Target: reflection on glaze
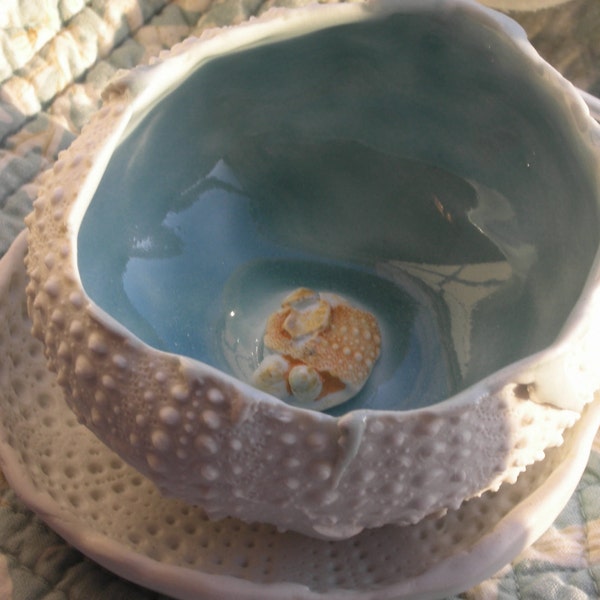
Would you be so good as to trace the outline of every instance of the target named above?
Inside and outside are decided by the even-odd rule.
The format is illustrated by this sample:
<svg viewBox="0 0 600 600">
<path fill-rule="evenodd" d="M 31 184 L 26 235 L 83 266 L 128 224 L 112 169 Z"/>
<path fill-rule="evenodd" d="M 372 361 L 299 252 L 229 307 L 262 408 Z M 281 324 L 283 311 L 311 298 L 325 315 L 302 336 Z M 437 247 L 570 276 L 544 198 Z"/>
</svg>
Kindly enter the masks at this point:
<svg viewBox="0 0 600 600">
<path fill-rule="evenodd" d="M 356 395 L 365 384 L 380 353 L 381 333 L 376 319 L 372 314 L 352 306 L 339 295 L 324 293 L 320 294 L 307 288 L 299 288 L 287 296 L 282 302 L 281 309 L 270 315 L 266 325 L 264 340 L 266 355 L 252 376 L 254 385 L 282 399 L 293 398 L 299 405 L 321 410 L 340 404 Z"/>
<path fill-rule="evenodd" d="M 448 325 L 462 380 L 467 380 L 474 357 L 472 351 L 473 319 L 480 304 L 487 300 L 492 300 L 495 293 L 508 285 L 513 274 L 510 264 L 506 260 L 493 263 L 446 265 L 433 265 L 391 261 L 378 266 L 378 272 L 383 276 L 403 282 L 409 276 L 422 283 L 432 290 L 435 295 L 440 298 L 447 309 Z"/>
</svg>

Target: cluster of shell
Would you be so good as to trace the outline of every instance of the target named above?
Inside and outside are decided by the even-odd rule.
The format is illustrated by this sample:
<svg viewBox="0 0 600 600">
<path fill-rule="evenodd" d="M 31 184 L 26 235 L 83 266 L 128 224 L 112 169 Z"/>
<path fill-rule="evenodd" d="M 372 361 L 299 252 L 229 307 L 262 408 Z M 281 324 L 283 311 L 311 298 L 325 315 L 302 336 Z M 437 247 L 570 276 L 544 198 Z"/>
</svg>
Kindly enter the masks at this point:
<svg viewBox="0 0 600 600">
<path fill-rule="evenodd" d="M 381 335 L 376 318 L 370 313 L 352 306 L 338 295 L 322 294 L 306 288 L 299 288 L 285 298 L 281 309 L 270 316 L 267 322 L 263 345 L 270 353 L 263 360 L 253 375 L 253 382 L 257 387 L 282 399 L 293 397 L 301 404 L 316 409 L 325 409 L 344 402 L 357 394 L 365 384 L 380 353 Z"/>
</svg>

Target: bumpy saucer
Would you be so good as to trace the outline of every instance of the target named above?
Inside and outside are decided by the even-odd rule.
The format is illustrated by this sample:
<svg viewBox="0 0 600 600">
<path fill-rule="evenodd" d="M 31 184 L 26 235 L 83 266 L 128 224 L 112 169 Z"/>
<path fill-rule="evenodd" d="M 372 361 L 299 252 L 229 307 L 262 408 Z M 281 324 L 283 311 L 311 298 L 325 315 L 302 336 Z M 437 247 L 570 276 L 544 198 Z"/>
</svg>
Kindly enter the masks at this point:
<svg viewBox="0 0 600 600">
<path fill-rule="evenodd" d="M 64 538 L 100 564 L 126 578 L 179 599 L 263 599 L 332 600 L 435 599 L 461 591 L 492 575 L 545 531 L 571 496 L 582 474 L 600 419 L 600 399 L 587 406 L 580 421 L 566 432 L 564 445 L 547 451 L 545 458 L 528 468 L 515 483 L 502 486 L 500 490 L 469 501 L 441 518 L 427 518 L 415 525 L 367 530 L 352 539 L 337 542 L 323 541 L 293 533 L 280 533 L 273 525 L 247 524 L 234 519 L 210 521 L 201 509 L 161 496 L 155 485 L 127 465 L 75 419 L 45 363 L 41 343 L 32 337 L 25 305 L 26 276 L 23 261 L 26 250 L 26 236 L 22 233 L 0 264 L 0 343 L 3 359 L 0 365 L 0 464 L 8 480 L 26 504 Z"/>
</svg>

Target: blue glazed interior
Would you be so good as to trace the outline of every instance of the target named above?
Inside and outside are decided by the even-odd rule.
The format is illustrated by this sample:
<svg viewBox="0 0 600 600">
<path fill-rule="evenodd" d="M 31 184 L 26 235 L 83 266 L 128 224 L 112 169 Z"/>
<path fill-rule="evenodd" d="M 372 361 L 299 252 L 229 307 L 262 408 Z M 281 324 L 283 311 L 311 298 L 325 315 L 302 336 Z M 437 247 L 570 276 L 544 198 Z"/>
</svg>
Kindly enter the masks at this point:
<svg viewBox="0 0 600 600">
<path fill-rule="evenodd" d="M 152 108 L 116 149 L 82 222 L 78 240 L 78 265 L 86 292 L 99 305 L 151 346 L 201 360 L 245 380 L 261 359 L 263 321 L 289 291 L 301 285 L 339 293 L 377 314 L 383 333 L 382 354 L 366 387 L 355 399 L 330 411 L 336 415 L 358 407 L 409 409 L 436 403 L 511 362 L 551 344 L 580 294 L 598 245 L 598 201 L 591 171 L 564 109 L 512 43 L 493 27 L 475 23 L 459 10 L 440 14 L 397 15 L 328 29 L 297 38 L 269 43 L 210 60 Z"/>
</svg>

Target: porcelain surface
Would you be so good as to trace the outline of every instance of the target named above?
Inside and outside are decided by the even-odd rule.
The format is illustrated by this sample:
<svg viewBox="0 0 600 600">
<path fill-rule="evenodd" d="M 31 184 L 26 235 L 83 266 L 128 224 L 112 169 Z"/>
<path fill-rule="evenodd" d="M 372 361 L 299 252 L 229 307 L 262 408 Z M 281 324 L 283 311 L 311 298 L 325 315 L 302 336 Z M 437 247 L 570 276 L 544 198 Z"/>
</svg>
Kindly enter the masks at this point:
<svg viewBox="0 0 600 600">
<path fill-rule="evenodd" d="M 544 459 L 526 470 L 516 483 L 467 502 L 440 518 L 427 518 L 412 526 L 392 526 L 366 531 L 347 541 L 329 542 L 292 533 L 278 532 L 274 526 L 245 523 L 234 519 L 212 522 L 201 508 L 160 495 L 154 484 L 125 463 L 75 418 L 53 373 L 46 368 L 42 344 L 31 335 L 25 296 L 26 275 L 22 260 L 26 250 L 26 236 L 22 233 L 0 264 L 0 345 L 8 358 L 0 364 L 0 462 L 4 473 L 21 498 L 64 538 L 105 567 L 146 587 L 179 599 L 278 600 L 291 597 L 300 600 L 435 600 L 460 592 L 495 573 L 548 528 L 575 489 L 584 469 L 594 436 L 600 423 L 600 405 L 597 399 L 586 409 L 577 424 L 566 433 L 564 445 L 548 451 Z"/>
<path fill-rule="evenodd" d="M 29 307 L 35 335 L 43 340 L 48 362 L 80 422 L 167 494 L 202 506 L 211 518 L 232 516 L 333 539 L 349 537 L 366 528 L 416 522 L 511 481 L 564 437 L 600 385 L 596 254 L 599 234 L 598 129 L 575 90 L 535 53 L 517 24 L 472 2 L 404 2 L 278 10 L 262 20 L 189 41 L 151 66 L 122 75 L 105 91 L 105 106 L 45 178 L 29 224 Z M 353 399 L 324 413 L 293 407 L 248 385 L 263 356 L 262 338 L 267 320 L 291 291 L 299 286 L 342 295 L 375 315 L 381 328 L 381 353 L 366 384 Z"/>
</svg>

